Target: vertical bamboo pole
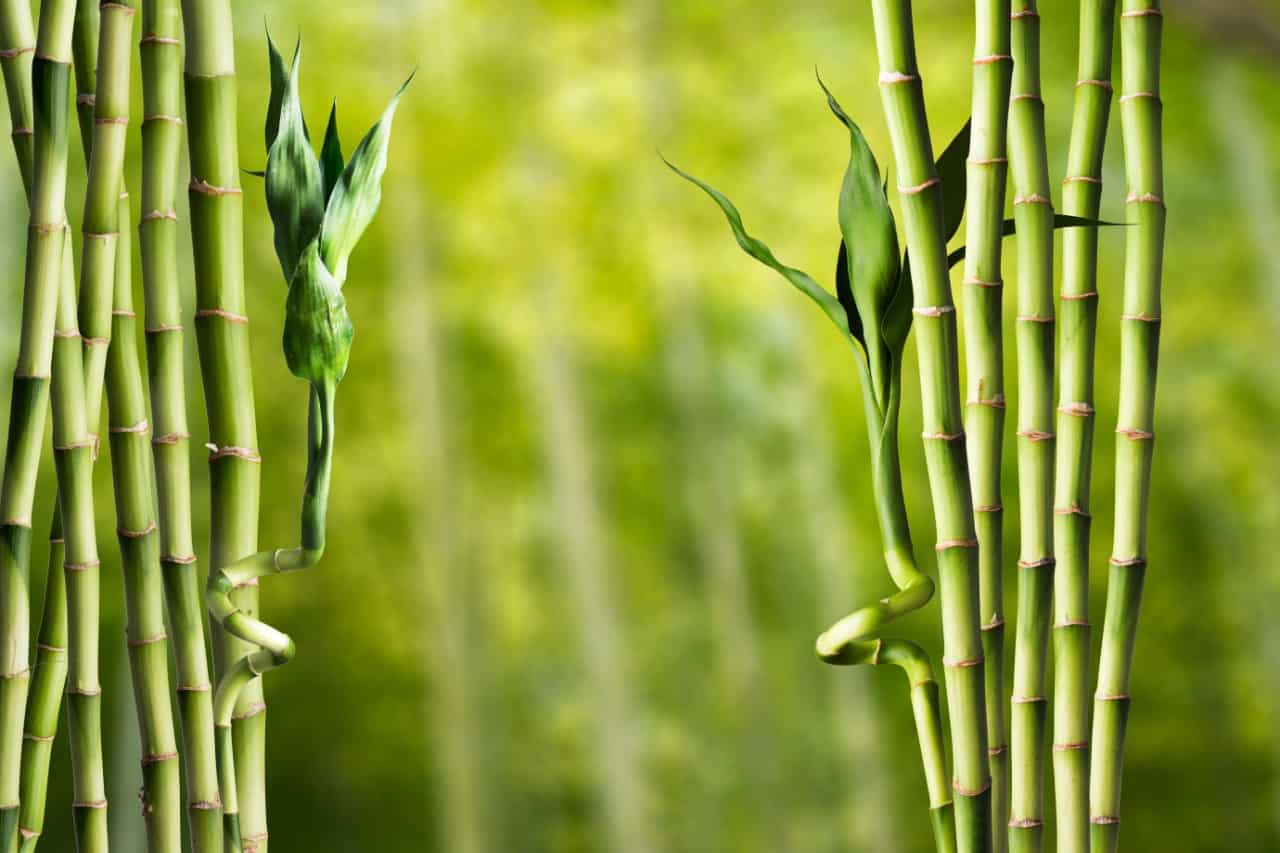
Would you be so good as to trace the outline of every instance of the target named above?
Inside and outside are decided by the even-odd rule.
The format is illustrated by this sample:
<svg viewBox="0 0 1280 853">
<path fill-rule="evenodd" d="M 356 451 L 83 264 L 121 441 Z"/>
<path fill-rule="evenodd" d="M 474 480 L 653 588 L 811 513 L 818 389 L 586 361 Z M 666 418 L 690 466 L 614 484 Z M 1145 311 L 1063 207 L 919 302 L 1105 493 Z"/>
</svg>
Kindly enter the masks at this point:
<svg viewBox="0 0 1280 853">
<path fill-rule="evenodd" d="M 1112 853 L 1118 848 L 1120 800 L 1124 740 L 1130 703 L 1129 684 L 1141 593 L 1147 564 L 1147 524 L 1154 427 L 1155 392 L 1161 307 L 1161 287 L 1165 216 L 1161 131 L 1160 66 L 1162 11 L 1158 0 L 1124 0 L 1120 17 L 1122 80 L 1120 103 L 1128 191 L 1126 203 L 1133 226 L 1127 229 L 1116 461 L 1115 526 L 1093 722 L 1094 759 L 1090 778 L 1091 848 L 1094 853 Z"/>
<path fill-rule="evenodd" d="M 1097 285 L 1098 231 L 1094 228 L 1073 228 L 1063 231 L 1063 269 L 1058 322 L 1059 364 L 1054 533 L 1056 558 L 1053 629 L 1055 666 L 1053 737 L 1053 763 L 1057 821 L 1057 842 L 1059 853 L 1088 853 L 1089 704 L 1088 695 L 1090 640 L 1089 592 L 1090 494 L 1094 424 L 1094 360 L 1098 296 Z M 1102 160 L 1112 96 L 1111 69 L 1116 0 L 1080 0 L 1078 68 L 1066 178 L 1063 183 L 1063 213 L 1095 219 L 1099 216 L 1102 191 Z"/>
<path fill-rule="evenodd" d="M 1004 704 L 1003 510 L 1001 480 L 1005 411 L 1003 367 L 1002 276 L 1002 225 L 1008 169 L 1007 132 L 1012 67 L 1009 0 L 976 0 L 970 149 L 967 162 L 967 249 L 962 290 L 962 317 L 965 327 L 966 418 L 967 450 L 972 461 L 973 517 L 979 543 L 980 611 L 985 668 L 985 697 L 989 763 L 992 781 L 992 847 L 998 853 L 1006 849 L 1006 827 L 1009 811 L 1009 756 Z"/>
<path fill-rule="evenodd" d="M 236 84 L 230 0 L 182 0 L 186 47 L 185 84 L 191 172 L 190 195 L 196 286 L 196 331 L 210 433 L 211 521 L 210 566 L 227 566 L 257 551 L 260 468 L 243 277 L 242 208 L 236 125 Z M 265 707 L 261 679 L 254 678 L 238 695 L 233 722 L 240 826 L 245 849 L 267 853 L 264 771 Z M 220 629 L 215 632 L 215 658 L 221 673 L 255 649 Z M 258 612 L 258 586 L 250 584 L 234 591 L 235 607 L 252 616 Z M 237 849 L 241 840 L 223 838 L 226 849 Z"/>
<path fill-rule="evenodd" d="M 29 197 L 32 191 L 33 139 L 32 66 L 34 58 L 36 38 L 28 0 L 0 0 L 0 72 L 3 76 L 11 123 L 11 136 L 25 193 Z"/>
<path fill-rule="evenodd" d="M 983 656 L 980 627 L 977 545 L 960 404 L 955 310 L 951 298 L 942 215 L 942 190 L 934 162 L 916 56 L 910 0 L 872 0 L 882 97 L 899 177 L 908 250 L 910 254 L 923 409 L 924 437 L 936 528 L 943 617 L 944 658 L 955 764 L 955 809 L 958 849 L 964 853 L 991 849 L 990 776 L 987 751 Z"/>
</svg>

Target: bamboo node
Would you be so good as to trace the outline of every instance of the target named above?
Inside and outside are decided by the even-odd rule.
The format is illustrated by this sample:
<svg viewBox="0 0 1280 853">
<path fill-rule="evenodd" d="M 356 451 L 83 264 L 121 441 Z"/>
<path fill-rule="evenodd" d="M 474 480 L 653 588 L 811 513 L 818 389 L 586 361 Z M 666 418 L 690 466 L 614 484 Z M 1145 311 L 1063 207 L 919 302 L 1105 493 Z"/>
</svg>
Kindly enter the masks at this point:
<svg viewBox="0 0 1280 853">
<path fill-rule="evenodd" d="M 929 433 L 929 431 L 922 434 L 922 439 L 927 440 L 939 440 L 949 442 L 961 440 L 965 437 L 963 432 L 954 433 L 938 432 Z"/>
<path fill-rule="evenodd" d="M 1090 823 L 1096 825 L 1118 825 L 1120 822 L 1120 818 L 1116 816 L 1094 816 L 1090 818 Z"/>
<path fill-rule="evenodd" d="M 176 211 L 172 209 L 166 210 L 152 210 L 142 215 L 140 219 L 140 224 L 150 221 L 159 220 L 171 220 L 176 222 L 178 218 Z"/>
<path fill-rule="evenodd" d="M 980 655 L 974 658 L 958 660 L 943 657 L 944 666 L 948 668 L 970 668 L 982 665 L 984 662 L 984 656 Z"/>
<path fill-rule="evenodd" d="M 189 433 L 181 432 L 172 432 L 153 437 L 152 442 L 153 445 L 176 445 L 190 437 Z"/>
<path fill-rule="evenodd" d="M 1031 315 L 1017 315 L 1015 320 L 1022 322 L 1029 322 L 1046 324 L 1050 324 L 1054 322 L 1054 316 Z"/>
<path fill-rule="evenodd" d="M 1038 19 L 1039 17 L 1038 11 L 1031 9 L 1013 11 L 1010 16 L 1011 20 L 1016 20 L 1024 18 Z"/>
<path fill-rule="evenodd" d="M 989 631 L 997 629 L 1006 625 L 1005 620 L 997 616 L 991 619 L 991 621 L 980 626 L 980 631 Z"/>
<path fill-rule="evenodd" d="M 32 524 L 30 518 L 13 518 L 0 521 L 0 527 L 10 527 L 31 528 Z"/>
<path fill-rule="evenodd" d="M 1111 565 L 1120 567 L 1143 566 L 1147 564 L 1146 558 L 1137 556 L 1124 558 L 1112 556 L 1109 561 Z"/>
<path fill-rule="evenodd" d="M 1031 93 L 1020 93 L 1012 96 L 1010 100 L 1013 102 L 1025 100 L 1043 104 L 1043 100 L 1040 95 Z"/>
<path fill-rule="evenodd" d="M 949 313 L 954 313 L 955 307 L 947 304 L 942 306 L 933 306 L 913 307 L 912 313 L 919 316 L 928 317 L 940 317 Z"/>
<path fill-rule="evenodd" d="M 1032 193 L 1025 196 L 1019 195 L 1015 196 L 1013 204 L 1017 206 L 1029 204 L 1039 204 L 1052 206 L 1052 202 L 1050 198 L 1042 194 L 1036 193 Z"/>
<path fill-rule="evenodd" d="M 216 197 L 228 195 L 240 195 L 243 191 L 238 187 L 224 187 L 211 184 L 201 179 L 193 178 L 189 184 L 189 190 L 204 195 Z"/>
<path fill-rule="evenodd" d="M 81 93 L 76 96 L 75 102 L 77 106 L 96 106 L 96 96 L 92 93 Z"/>
<path fill-rule="evenodd" d="M 160 562 L 175 565 L 189 565 L 197 562 L 197 557 L 193 555 L 181 555 L 165 554 L 160 557 Z"/>
<path fill-rule="evenodd" d="M 43 743 L 53 742 L 55 739 L 55 735 L 45 736 L 38 735 L 28 732 L 23 732 L 23 740 L 32 742 Z"/>
<path fill-rule="evenodd" d="M 193 801 L 188 803 L 188 808 L 191 809 L 204 811 L 221 810 L 223 806 L 220 799 L 204 800 Z"/>
<path fill-rule="evenodd" d="M 35 52 L 35 47 L 16 47 L 12 48 L 0 49 L 0 59 L 12 59 L 25 54 Z"/>
<path fill-rule="evenodd" d="M 1057 515 L 1078 515 L 1086 519 L 1091 518 L 1090 512 L 1083 508 L 1078 504 L 1072 504 L 1067 507 L 1055 508 L 1053 512 Z"/>
<path fill-rule="evenodd" d="M 67 452 L 79 449 L 92 448 L 95 443 L 92 438 L 81 441 L 71 442 L 66 444 L 54 446 L 54 450 L 58 452 Z"/>
<path fill-rule="evenodd" d="M 61 653 L 66 651 L 66 647 L 56 646 L 40 642 L 37 642 L 37 648 L 41 650 L 48 651 L 52 653 Z"/>
<path fill-rule="evenodd" d="M 1069 743 L 1055 743 L 1053 746 L 1053 752 L 1062 752 L 1078 750 L 1086 750 L 1090 747 L 1088 742 L 1071 742 Z"/>
<path fill-rule="evenodd" d="M 208 308 L 197 310 L 194 315 L 196 319 L 215 318 L 221 318 L 226 320 L 235 324 L 248 324 L 249 320 L 247 316 L 239 314 L 219 308 Z"/>
<path fill-rule="evenodd" d="M 941 184 L 941 179 L 935 176 L 917 185 L 905 187 L 901 186 L 897 187 L 899 194 L 904 195 L 914 195 L 923 192 L 929 188 Z"/>
<path fill-rule="evenodd" d="M 1005 744 L 993 747 L 988 747 L 988 755 L 992 757 L 1000 755 L 1007 751 L 1008 746 Z"/>
<path fill-rule="evenodd" d="M 69 226 L 65 219 L 61 221 L 52 223 L 31 223 L 30 228 L 39 234 L 46 235 L 55 233 L 63 230 Z"/>
<path fill-rule="evenodd" d="M 102 798 L 101 800 L 77 801 L 73 803 L 73 809 L 107 809 L 108 801 Z"/>
<path fill-rule="evenodd" d="M 1062 183 L 1065 185 L 1073 183 L 1085 183 L 1097 185 L 1103 185 L 1102 179 L 1097 177 L 1086 175 L 1079 176 L 1070 176 L 1063 179 Z"/>
<path fill-rule="evenodd" d="M 1018 560 L 1017 565 L 1021 568 L 1037 568 L 1054 566 L 1056 562 L 1054 558 L 1050 557 L 1040 558 L 1032 560 Z"/>
<path fill-rule="evenodd" d="M 1013 696 L 1010 700 L 1012 704 L 1033 704 L 1046 702 L 1046 698 L 1043 696 Z"/>
<path fill-rule="evenodd" d="M 128 126 L 129 120 L 127 116 L 105 116 L 101 117 L 95 117 L 94 122 L 95 125 L 105 125 Z"/>
<path fill-rule="evenodd" d="M 129 434 L 144 433 L 149 430 L 149 422 L 144 419 L 138 423 L 130 426 L 115 426 L 109 427 L 109 433 L 114 434 Z"/>
<path fill-rule="evenodd" d="M 123 4 L 107 0 L 104 2 L 100 2 L 99 7 L 100 11 L 107 10 L 119 12 L 131 17 L 136 11 L 133 7 Z"/>
<path fill-rule="evenodd" d="M 136 318 L 136 312 L 125 309 L 112 309 L 111 315 L 115 317 L 130 318 Z"/>
<path fill-rule="evenodd" d="M 155 334 L 169 332 L 182 332 L 184 327 L 180 324 L 159 324 L 154 326 L 149 327 L 144 330 L 146 334 Z"/>
<path fill-rule="evenodd" d="M 1159 104 L 1161 99 L 1157 93 L 1148 91 L 1139 91 L 1126 94 L 1120 97 L 1119 102 L 1122 104 L 1135 100 L 1147 98 L 1153 99 Z"/>
<path fill-rule="evenodd" d="M 1095 700 L 1100 701 L 1107 701 L 1128 702 L 1130 699 L 1130 695 L 1126 693 L 1109 694 L 1103 693 L 1095 693 Z"/>
<path fill-rule="evenodd" d="M 890 85 L 914 82 L 919 80 L 918 75 L 906 73 L 898 71 L 881 71 L 878 78 L 879 85 Z"/>
<path fill-rule="evenodd" d="M 100 566 L 100 560 L 95 559 L 93 560 L 78 562 L 64 562 L 63 567 L 65 571 L 86 571 Z"/>
<path fill-rule="evenodd" d="M 144 537 L 158 530 L 155 521 L 150 521 L 142 530 L 132 530 L 122 527 L 117 527 L 117 534 L 122 537 L 135 539 Z"/>
<path fill-rule="evenodd" d="M 24 136 L 34 136 L 34 129 L 29 127 L 17 126 L 12 129 L 11 136 L 15 137 Z"/>
<path fill-rule="evenodd" d="M 4 673 L 0 674 L 0 680 L 18 680 L 30 677 L 31 670 L 28 668 L 24 668 L 24 669 L 10 673 Z"/>
<path fill-rule="evenodd" d="M 1087 402 L 1068 402 L 1059 406 L 1057 410 L 1061 413 L 1078 417 L 1091 417 L 1095 412 L 1094 408 Z"/>
<path fill-rule="evenodd" d="M 1142 440 L 1151 440 L 1155 437 L 1153 432 L 1135 428 L 1117 428 L 1116 432 L 1131 440 L 1139 441 Z"/>
<path fill-rule="evenodd" d="M 78 328 L 74 328 L 70 329 L 55 329 L 52 336 L 56 339 L 79 339 L 81 334 Z"/>
<path fill-rule="evenodd" d="M 1038 819 L 1025 818 L 1023 819 L 1011 820 L 1008 824 L 1010 828 L 1019 829 L 1034 829 L 1042 827 L 1042 821 Z"/>
<path fill-rule="evenodd" d="M 999 62 L 1012 61 L 1012 56 L 1005 54 L 993 54 L 973 59 L 973 64 L 978 65 L 994 64 Z"/>
<path fill-rule="evenodd" d="M 101 688 L 83 688 L 71 687 L 66 690 L 68 695 L 76 695 L 88 697 L 93 697 L 101 695 Z"/>
<path fill-rule="evenodd" d="M 973 165 L 1007 165 L 1008 161 L 1007 157 L 995 157 L 993 158 L 967 158 L 966 163 Z"/>
<path fill-rule="evenodd" d="M 987 792 L 991 786 L 991 782 L 989 777 L 985 784 L 976 789 L 967 789 L 962 785 L 958 779 L 953 779 L 953 791 L 960 796 L 971 797 L 977 797 Z"/>
<path fill-rule="evenodd" d="M 1076 82 L 1075 86 L 1078 88 L 1085 86 L 1094 86 L 1109 91 L 1113 89 L 1111 81 L 1103 79 L 1084 79 Z"/>
<path fill-rule="evenodd" d="M 39 837 L 40 832 L 20 825 L 19 832 L 23 840 L 30 840 Z M 6 809 L 10 807 L 2 807 Z M 16 808 L 17 806 L 12 807 Z"/>
<path fill-rule="evenodd" d="M 1050 441 L 1055 439 L 1055 433 L 1036 430 L 1020 430 L 1016 432 L 1016 436 L 1025 438 L 1032 442 Z"/>
<path fill-rule="evenodd" d="M 169 37 L 163 37 L 152 33 L 148 33 L 141 38 L 139 44 L 142 45 L 152 44 L 157 45 L 168 45 L 181 46 L 180 39 Z"/>
<path fill-rule="evenodd" d="M 179 116 L 170 114 L 149 114 L 144 116 L 142 120 L 144 124 L 153 121 L 160 121 L 172 123 L 180 126 L 184 125 L 183 119 Z"/>
<path fill-rule="evenodd" d="M 1122 12 L 1121 18 L 1137 18 L 1149 16 L 1153 16 L 1162 17 L 1162 11 L 1157 8 L 1147 8 L 1143 9 Z M 1119 822 L 1117 817 L 1116 822 Z"/>
<path fill-rule="evenodd" d="M 210 451 L 208 459 L 209 463 L 224 458 L 237 458 L 256 463 L 261 463 L 261 456 L 252 448 L 233 446 L 218 446 L 211 443 L 205 445 Z"/>
<path fill-rule="evenodd" d="M 1060 621 L 1054 623 L 1053 628 L 1061 628 L 1082 627 L 1091 628 L 1091 623 L 1086 620 L 1067 619 Z"/>
<path fill-rule="evenodd" d="M 940 541 L 935 544 L 935 551 L 943 551 L 955 548 L 974 548 L 978 547 L 978 541 L 975 539 L 952 539 L 950 540 L 944 540 Z"/>
<path fill-rule="evenodd" d="M 1163 207 L 1164 203 L 1162 196 L 1152 193 L 1131 193 L 1127 195 L 1125 200 L 1126 204 L 1135 203 L 1147 203 L 1158 204 Z"/>
<path fill-rule="evenodd" d="M 144 767 L 149 765 L 177 759 L 179 754 L 173 750 L 168 752 L 150 753 L 143 756 L 141 763 Z"/>
<path fill-rule="evenodd" d="M 1151 315 L 1143 313 L 1135 314 L 1122 314 L 1121 319 L 1126 320 L 1150 323 L 1160 323 L 1162 318 L 1158 315 Z"/>
<path fill-rule="evenodd" d="M 962 279 L 962 284 L 984 288 L 1001 288 L 1003 285 L 1003 280 L 999 279 L 988 281 L 972 276 L 967 276 Z"/>
<path fill-rule="evenodd" d="M 177 692 L 186 693 L 205 693 L 211 691 L 211 685 L 207 684 L 201 684 L 199 685 L 180 685 L 176 688 Z"/>
<path fill-rule="evenodd" d="M 978 505 L 973 507 L 973 512 L 990 513 L 995 513 L 1002 512 L 1003 508 L 1002 504 L 990 504 L 988 505 Z"/>
<path fill-rule="evenodd" d="M 998 394 L 991 398 L 981 398 L 966 401 L 966 406 L 984 406 L 998 409 L 1002 409 L 1006 408 L 1006 402 L 1003 394 Z"/>
<path fill-rule="evenodd" d="M 50 545 L 58 545 L 65 544 L 65 537 L 52 537 L 48 540 Z"/>
<path fill-rule="evenodd" d="M 249 704 L 243 712 L 235 713 L 232 716 L 232 721 L 248 719 L 266 711 L 267 707 L 266 703 L 262 702 L 255 702 Z"/>
</svg>

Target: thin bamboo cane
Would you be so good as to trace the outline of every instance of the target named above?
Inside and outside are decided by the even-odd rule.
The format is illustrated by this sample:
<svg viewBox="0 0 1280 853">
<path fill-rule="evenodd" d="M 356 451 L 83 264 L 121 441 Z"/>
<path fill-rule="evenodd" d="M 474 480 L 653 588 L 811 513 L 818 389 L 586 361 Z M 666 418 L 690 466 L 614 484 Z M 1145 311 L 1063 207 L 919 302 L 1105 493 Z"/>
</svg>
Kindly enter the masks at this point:
<svg viewBox="0 0 1280 853">
<path fill-rule="evenodd" d="M 25 149 L 30 151 L 30 213 L 20 342 L 11 395 L 9 429 L 0 494 L 0 643 L 4 644 L 0 657 L 0 840 L 5 850 L 16 849 L 25 708 L 30 676 L 30 632 L 29 567 L 31 520 L 36 478 L 49 398 L 60 277 L 65 271 L 63 254 L 69 251 L 65 209 L 73 4 L 67 0 L 48 0 L 41 6 L 40 27 L 31 67 L 31 122 L 19 131 L 31 130 L 30 147 L 21 144 L 26 133 L 15 136 L 20 159 Z M 18 3 L 3 6 L 7 32 L 29 37 L 30 26 L 20 18 L 25 9 Z M 28 53 L 25 44 L 13 46 L 19 57 Z M 77 457 L 86 454 L 70 451 L 62 456 Z M 74 289 L 70 278 L 64 283 Z"/>
<path fill-rule="evenodd" d="M 36 39 L 28 0 L 0 0 L 0 71 L 3 75 L 11 122 L 11 133 L 25 194 L 29 197 L 32 190 L 33 127 L 32 72 Z"/>
<path fill-rule="evenodd" d="M 1124 738 L 1130 704 L 1129 685 L 1141 592 L 1147 564 L 1147 517 L 1154 431 L 1154 411 L 1161 304 L 1161 286 L 1165 215 L 1161 134 L 1160 57 L 1163 18 L 1159 0 L 1124 0 L 1120 17 L 1122 74 L 1121 113 L 1128 191 L 1125 201 L 1135 224 L 1128 229 L 1123 302 L 1116 470 L 1115 526 L 1093 722 L 1094 759 L 1090 779 L 1091 849 L 1097 853 L 1111 853 L 1117 849 Z"/>
<path fill-rule="evenodd" d="M 1053 639 L 1055 663 L 1053 737 L 1053 764 L 1056 807 L 1057 849 L 1062 853 L 1088 853 L 1089 706 L 1088 694 L 1090 626 L 1089 593 L 1090 492 L 1094 422 L 1094 361 L 1097 308 L 1097 229 L 1072 228 L 1063 233 L 1063 268 L 1058 322 L 1059 364 L 1054 540 L 1056 556 Z M 1102 160 L 1112 95 L 1111 71 L 1116 0 L 1080 0 L 1078 69 L 1063 204 L 1065 214 L 1096 219 L 1100 213 Z"/>
<path fill-rule="evenodd" d="M 916 57 L 909 0 L 872 0 L 882 96 L 897 167 L 911 267 L 922 395 L 925 448 L 933 502 L 942 597 L 944 650 L 955 767 L 954 791 L 958 849 L 964 853 L 991 849 L 990 776 L 987 751 L 983 656 L 980 627 L 977 544 L 962 423 L 955 314 L 950 291 L 943 222 L 942 188 L 935 166 Z"/>
<path fill-rule="evenodd" d="M 143 171 L 140 234 L 146 313 L 146 336 L 154 436 L 152 440 L 159 507 L 160 550 L 169 618 L 173 630 L 180 717 L 182 721 L 188 818 L 192 853 L 221 853 L 223 841 L 213 724 L 212 693 L 206 646 L 205 618 L 193 542 L 181 299 L 178 280 L 176 186 L 182 133 L 181 102 L 182 21 L 179 0 L 143 0 L 141 50 L 144 109 L 142 128 Z"/>
<path fill-rule="evenodd" d="M 236 86 L 231 8 L 228 0 L 185 0 L 182 4 L 186 46 L 185 85 L 191 171 L 190 198 L 197 298 L 196 329 L 212 449 L 210 454 L 212 523 L 209 560 L 212 566 L 227 566 L 257 550 L 260 469 L 243 276 L 242 209 L 236 126 Z M 235 760 L 238 803 L 230 802 L 225 783 L 222 787 L 225 810 L 239 807 L 239 832 L 243 832 L 245 845 L 267 853 L 264 765 L 265 709 L 261 681 L 255 678 L 240 693 L 233 713 Z M 215 661 L 221 673 L 257 649 L 224 631 L 215 631 Z M 258 612 L 257 584 L 239 588 L 232 594 L 236 607 L 250 614 Z M 224 848 L 239 849 L 241 838 L 224 838 Z"/>
<path fill-rule="evenodd" d="M 989 764 L 992 782 L 992 849 L 998 853 L 1006 850 L 1006 824 L 1009 812 L 1009 756 L 1004 699 L 1003 509 L 1001 479 L 1005 410 L 1003 366 L 1002 277 L 1002 226 L 1008 170 L 1007 147 L 1008 105 L 1012 70 L 1009 0 L 977 0 L 973 76 L 971 143 L 967 164 L 967 245 L 961 303 L 965 334 L 966 416 L 967 450 L 971 459 L 974 519 L 979 544 L 980 610 L 985 669 L 985 695 Z"/>
<path fill-rule="evenodd" d="M 170 688 L 162 570 L 153 495 L 155 477 L 149 443 L 150 433 L 144 379 L 137 346 L 136 321 L 132 300 L 131 263 L 131 235 L 122 227 L 118 244 L 112 323 L 113 341 L 109 351 L 106 381 L 109 416 L 109 432 L 119 541 L 125 582 L 128 646 L 142 750 L 143 785 L 140 793 L 148 853 L 177 853 L 181 847 L 181 800 L 178 757 Z M 128 195 L 120 197 L 118 219 L 122 226 L 130 221 Z"/>
<path fill-rule="evenodd" d="M 1040 87 L 1039 18 L 1035 0 L 1014 0 L 1012 7 L 1012 51 L 1014 66 L 1009 119 L 1009 155 L 1015 193 L 1014 210 L 1018 236 L 1018 265 L 1016 341 L 1018 368 L 1018 466 L 1020 521 L 1018 608 L 1011 718 L 1011 755 L 1012 775 L 1009 841 L 1013 853 L 1039 853 L 1043 844 L 1043 785 L 1047 699 L 1045 695 L 1047 643 L 1050 626 L 1054 561 L 1052 540 L 1054 299 L 1053 288 L 1053 207 L 1050 195 L 1043 104 Z"/>
</svg>

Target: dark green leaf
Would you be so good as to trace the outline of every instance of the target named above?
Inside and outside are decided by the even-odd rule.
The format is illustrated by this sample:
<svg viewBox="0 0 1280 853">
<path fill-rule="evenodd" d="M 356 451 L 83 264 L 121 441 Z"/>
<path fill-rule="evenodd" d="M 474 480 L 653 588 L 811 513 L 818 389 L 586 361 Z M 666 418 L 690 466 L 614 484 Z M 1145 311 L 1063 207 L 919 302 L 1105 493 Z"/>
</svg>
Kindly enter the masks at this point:
<svg viewBox="0 0 1280 853">
<path fill-rule="evenodd" d="M 327 202 L 344 168 L 344 163 L 336 120 L 336 100 L 332 105 L 320 154 L 320 163 L 323 177 L 324 191 L 324 196 Z"/>
<path fill-rule="evenodd" d="M 289 70 L 268 31 L 267 35 L 269 58 L 270 94 L 265 125 L 265 148 L 269 152 L 277 136 L 280 119 L 281 106 L 288 84 Z"/>
<path fill-rule="evenodd" d="M 882 323 L 882 337 L 890 351 L 900 358 L 908 337 L 913 318 L 912 307 L 912 285 L 910 276 L 909 255 L 904 253 L 896 286 Z"/>
<path fill-rule="evenodd" d="M 839 247 L 835 277 L 837 298 L 845 310 L 850 332 L 854 338 L 866 346 L 862 325 L 853 296 L 849 276 L 847 250 L 843 238 Z"/>
<path fill-rule="evenodd" d="M 360 142 L 334 186 L 325 208 L 321 233 L 320 251 L 324 262 L 340 284 L 345 281 L 348 259 L 377 210 L 381 199 L 381 181 L 386 169 L 390 136 L 395 110 L 403 93 L 413 78 L 412 73 L 394 95 L 382 115 Z"/>
<path fill-rule="evenodd" d="M 340 381 L 346 373 L 354 332 L 340 285 L 333 277 L 320 258 L 318 240 L 312 240 L 304 250 L 289 284 L 282 343 L 288 367 L 295 376 L 313 382 Z"/>
<path fill-rule="evenodd" d="M 966 171 L 968 151 L 970 146 L 971 121 L 967 121 L 937 160 L 936 169 L 941 182 L 943 200 L 945 239 L 949 241 L 958 230 L 963 218 L 966 200 Z"/>
<path fill-rule="evenodd" d="M 1077 227 L 1120 227 L 1129 224 L 1056 213 L 1053 218 L 1053 226 L 1055 230 Z M 953 267 L 962 261 L 966 255 L 966 247 L 962 246 L 948 255 L 948 267 Z M 1010 236 L 1016 234 L 1016 222 L 1013 218 L 1002 221 L 1001 236 Z"/>
<path fill-rule="evenodd" d="M 275 140 L 269 150 L 265 177 L 267 205 L 274 225 L 275 246 L 286 280 L 291 280 L 302 250 L 318 236 L 324 211 L 323 182 L 319 163 L 306 137 L 298 94 L 298 79 L 300 56 L 299 50 L 295 54 L 281 101 L 280 120 Z"/>
<path fill-rule="evenodd" d="M 702 189 L 722 210 L 739 245 L 747 254 L 780 274 L 801 292 L 815 302 L 844 335 L 850 333 L 844 309 L 839 301 L 804 272 L 781 263 L 767 245 L 748 234 L 742 222 L 740 213 L 731 201 L 712 186 L 687 173 L 663 158 L 667 166 L 678 175 Z"/>
</svg>

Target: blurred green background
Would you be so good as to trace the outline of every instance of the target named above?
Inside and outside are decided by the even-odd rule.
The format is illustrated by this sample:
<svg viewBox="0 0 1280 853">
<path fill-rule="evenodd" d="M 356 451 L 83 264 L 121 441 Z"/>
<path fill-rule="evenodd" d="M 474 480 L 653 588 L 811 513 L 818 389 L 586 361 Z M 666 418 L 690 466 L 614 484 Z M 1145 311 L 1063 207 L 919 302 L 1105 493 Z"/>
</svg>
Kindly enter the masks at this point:
<svg viewBox="0 0 1280 853">
<path fill-rule="evenodd" d="M 624 853 L 659 851 L 924 851 L 932 848 L 906 690 L 897 672 L 825 668 L 812 655 L 813 638 L 834 619 L 889 590 L 872 513 L 858 388 L 848 351 L 809 304 L 739 251 L 711 202 L 665 170 L 654 148 L 727 191 L 779 256 L 829 284 L 839 236 L 834 211 L 848 143 L 812 80 L 815 64 L 888 163 L 868 6 L 864 2 L 415 0 L 351 3 L 312 1 L 237 5 L 241 162 L 260 165 L 267 80 L 263 14 L 281 42 L 303 35 L 303 97 L 314 127 L 335 95 L 348 151 L 411 67 L 420 70 L 397 116 L 382 211 L 355 255 L 347 293 L 358 336 L 341 400 L 330 553 L 317 571 L 264 584 L 265 613 L 298 640 L 298 661 L 269 677 L 269 783 L 273 850 Z M 1169 227 L 1150 568 L 1138 644 L 1125 784 L 1124 843 L 1129 851 L 1280 851 L 1280 534 L 1280 383 L 1280 16 L 1273 4 L 1167 0 L 1165 86 Z M 246 175 L 246 245 L 264 481 L 262 543 L 291 544 L 302 474 L 305 385 L 289 377 L 278 346 L 284 296 L 259 183 Z M 112 821 L 122 850 L 140 850 L 136 735 L 125 658 L 118 562 L 108 543 L 103 567 Z M 917 2 L 918 41 L 936 145 L 950 138 L 968 111 L 972 28 L 969 3 Z M 1100 624 L 1108 549 L 1122 236 L 1103 235 L 1095 488 L 1095 624 Z M 1045 88 L 1054 176 L 1063 177 L 1074 75 L 1076 4 L 1043 2 Z M 0 161 L 0 365 L 7 376 L 16 344 L 25 206 L 8 149 Z M 918 432 L 918 394 L 911 368 L 902 444 L 917 542 L 932 536 Z M 57 750 L 45 851 L 71 850 L 66 748 Z M 1123 218 L 1124 164 L 1115 120 L 1106 159 L 1104 217 Z M 940 655 L 936 605 L 901 627 Z M 204 434 L 193 338 L 189 336 L 192 433 Z M 54 491 L 47 464 L 38 501 L 43 526 Z M 77 219 L 84 177 L 78 158 L 68 208 Z M 1010 610 L 1017 535 L 1006 537 Z M 110 507 L 108 459 L 99 466 L 101 506 Z M 204 454 L 194 442 L 192 465 L 206 488 Z M 136 125 L 129 182 L 139 197 Z M 101 541 L 113 543 L 111 510 L 102 511 Z M 207 525 L 207 493 L 197 495 L 197 524 Z M 1016 499 L 1016 477 L 1007 465 L 1006 502 Z"/>
</svg>

